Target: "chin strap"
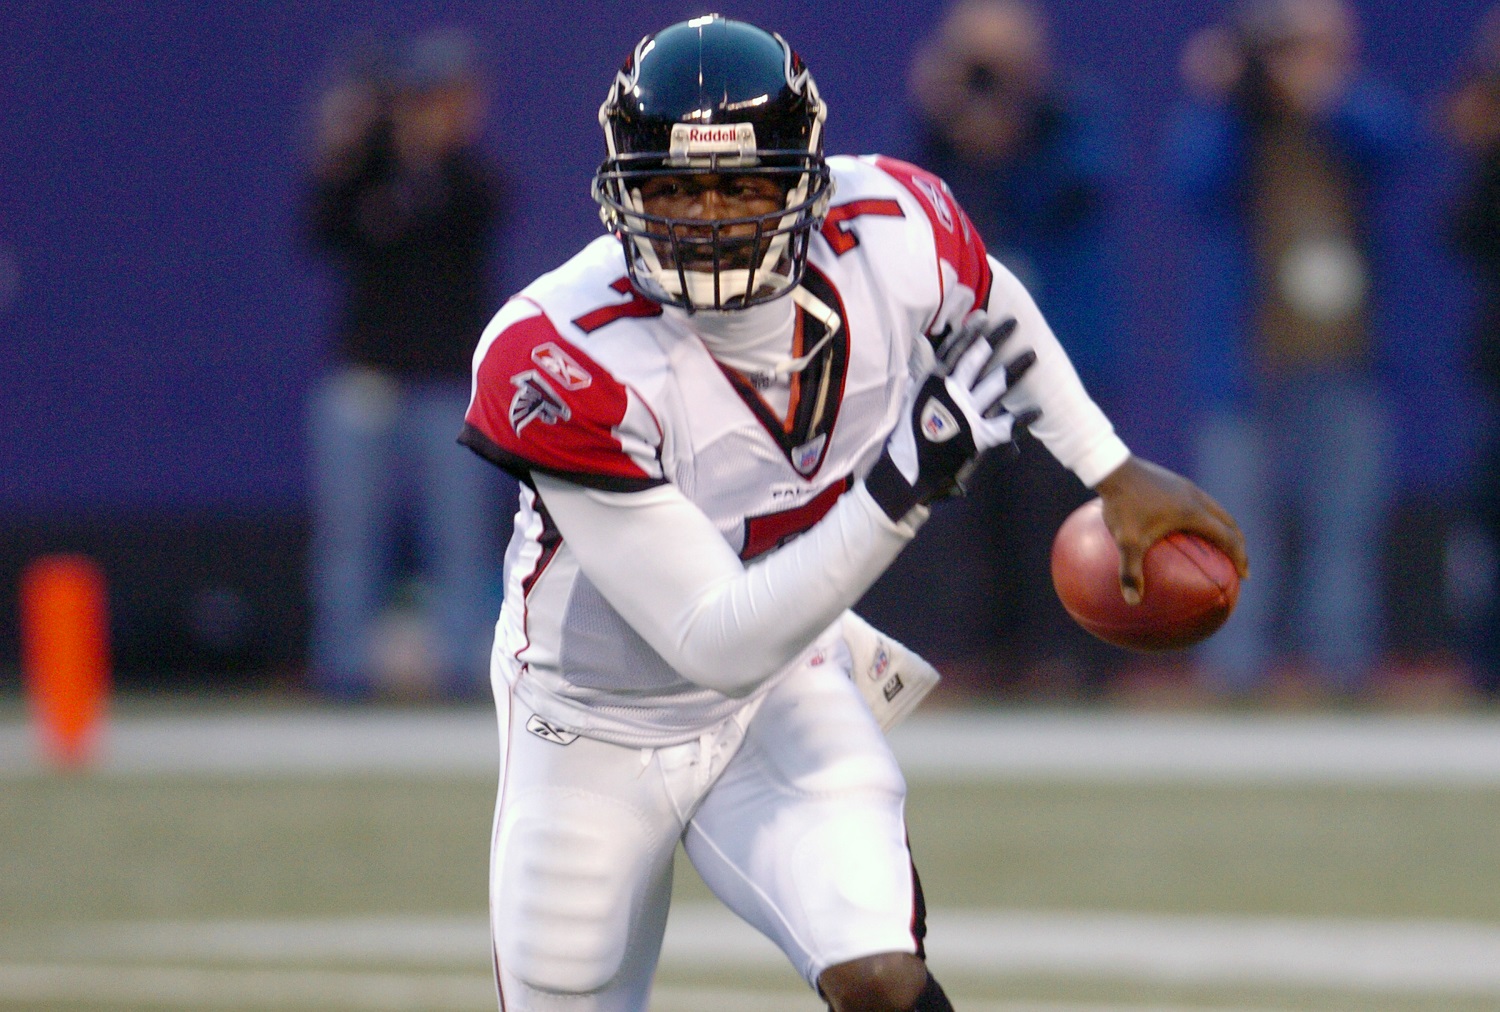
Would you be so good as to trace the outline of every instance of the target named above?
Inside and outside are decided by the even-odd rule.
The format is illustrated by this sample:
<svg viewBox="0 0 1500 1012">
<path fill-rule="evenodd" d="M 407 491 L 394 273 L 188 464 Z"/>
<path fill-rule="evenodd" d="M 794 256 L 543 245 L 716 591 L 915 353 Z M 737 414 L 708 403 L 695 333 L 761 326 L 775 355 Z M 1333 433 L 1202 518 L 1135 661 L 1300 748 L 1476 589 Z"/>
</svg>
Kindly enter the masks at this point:
<svg viewBox="0 0 1500 1012">
<path fill-rule="evenodd" d="M 817 342 L 809 352 L 797 358 L 788 358 L 768 369 L 755 372 L 747 376 L 756 388 L 768 387 L 795 374 L 804 370 L 821 350 L 829 343 L 833 336 L 830 332 Z"/>
<path fill-rule="evenodd" d="M 758 387 L 769 386 L 794 374 L 803 371 L 829 343 L 842 327 L 842 321 L 840 315 L 800 285 L 791 290 L 791 297 L 797 306 L 822 323 L 825 329 L 824 336 L 816 342 L 812 348 L 802 355 L 794 358 L 786 358 L 768 369 L 758 370 L 747 375 L 753 385 Z"/>
</svg>

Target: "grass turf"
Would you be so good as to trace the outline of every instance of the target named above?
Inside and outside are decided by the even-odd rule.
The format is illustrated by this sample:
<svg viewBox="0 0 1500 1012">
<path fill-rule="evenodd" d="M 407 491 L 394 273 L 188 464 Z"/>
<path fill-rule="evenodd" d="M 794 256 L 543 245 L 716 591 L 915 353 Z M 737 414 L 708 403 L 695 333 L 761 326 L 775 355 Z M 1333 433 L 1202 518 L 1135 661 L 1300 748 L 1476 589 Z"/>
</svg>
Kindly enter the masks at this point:
<svg viewBox="0 0 1500 1012">
<path fill-rule="evenodd" d="M 1500 789 L 1381 786 L 1232 786 L 1046 783 L 951 784 L 923 781 L 912 786 L 908 812 L 913 844 L 930 906 L 1409 919 L 1464 919 L 1500 924 L 1500 875 L 1492 851 L 1500 813 Z M 483 912 L 493 784 L 485 777 L 25 776 L 0 782 L 0 964 L 45 958 L 37 940 L 61 927 L 145 920 L 330 917 L 379 914 L 478 914 Z M 958 976 L 949 989 L 973 999 L 1096 1002 L 1212 1008 L 1477 1012 L 1495 1007 L 1495 996 L 1352 993 L 1296 987 L 1218 987 L 1067 978 Z M 663 984 L 797 990 L 792 974 L 674 971 L 663 976 Z M 703 885 L 684 867 L 676 877 L 679 898 L 706 899 Z M 58 1009 L 181 1007 L 74 1003 Z M 0 1008 L 40 1008 L 34 1003 L 9 1003 L 0 993 Z"/>
</svg>

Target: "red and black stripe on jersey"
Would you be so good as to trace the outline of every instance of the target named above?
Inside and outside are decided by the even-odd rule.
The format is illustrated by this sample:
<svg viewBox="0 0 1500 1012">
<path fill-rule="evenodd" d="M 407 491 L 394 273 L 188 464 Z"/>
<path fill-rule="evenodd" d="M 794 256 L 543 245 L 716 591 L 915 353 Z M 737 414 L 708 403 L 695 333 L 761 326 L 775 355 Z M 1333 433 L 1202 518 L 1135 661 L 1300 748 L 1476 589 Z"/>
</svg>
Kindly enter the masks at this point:
<svg viewBox="0 0 1500 1012">
<path fill-rule="evenodd" d="M 522 588 L 523 596 L 529 596 L 532 588 L 556 555 L 562 544 L 562 535 L 540 497 L 536 496 L 534 502 L 534 508 L 541 522 L 541 529 L 535 540 L 540 551 L 531 571 L 522 578 Z"/>
<path fill-rule="evenodd" d="M 836 313 L 843 324 L 800 373 L 794 374 L 787 419 L 779 418 L 740 371 L 719 364 L 733 388 L 800 475 L 809 479 L 820 470 L 842 402 L 847 375 L 850 341 L 847 312 L 836 289 L 822 272 L 809 263 L 801 284 L 806 291 Z M 792 354 L 799 357 L 827 336 L 827 326 L 799 305 L 796 309 L 797 337 Z"/>
<path fill-rule="evenodd" d="M 477 370 L 475 394 L 458 441 L 529 485 L 532 472 L 556 476 L 584 486 L 610 491 L 639 491 L 666 483 L 664 478 L 647 473 L 625 450 L 616 434 L 630 405 L 630 392 L 600 364 L 560 335 L 544 314 L 534 315 L 512 324 L 491 344 Z"/>
<path fill-rule="evenodd" d="M 941 177 L 908 163 L 878 155 L 873 161 L 882 171 L 896 180 L 913 195 L 930 220 L 935 241 L 937 258 L 953 267 L 958 285 L 969 287 L 975 294 L 975 308 L 988 305 L 993 278 L 983 241 Z M 947 298 L 947 292 L 941 292 L 939 304 Z M 939 284 L 945 283 L 939 269 Z M 930 331 L 933 320 L 925 329 Z"/>
<path fill-rule="evenodd" d="M 852 487 L 853 478 L 847 477 L 829 486 L 808 502 L 798 507 L 773 513 L 747 517 L 744 522 L 744 543 L 738 556 L 744 561 L 750 561 L 785 544 L 812 527 L 828 513 L 842 495 Z"/>
</svg>

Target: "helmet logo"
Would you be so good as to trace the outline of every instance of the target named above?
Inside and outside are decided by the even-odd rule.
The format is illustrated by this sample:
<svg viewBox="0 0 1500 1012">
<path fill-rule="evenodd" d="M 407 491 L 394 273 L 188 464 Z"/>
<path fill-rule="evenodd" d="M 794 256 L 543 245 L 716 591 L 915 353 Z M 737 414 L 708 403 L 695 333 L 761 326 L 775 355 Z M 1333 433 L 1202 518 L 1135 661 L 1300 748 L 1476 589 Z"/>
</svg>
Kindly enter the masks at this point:
<svg viewBox="0 0 1500 1012">
<path fill-rule="evenodd" d="M 757 146 L 754 125 L 750 123 L 707 125 L 677 123 L 672 126 L 669 150 L 669 161 L 673 164 L 692 164 L 700 160 L 714 160 L 715 156 L 729 155 L 746 163 L 753 163 Z"/>
<path fill-rule="evenodd" d="M 573 391 L 587 388 L 592 382 L 591 374 L 584 369 L 556 344 L 552 342 L 546 342 L 533 349 L 530 357 L 541 369 L 568 390 Z"/>
</svg>

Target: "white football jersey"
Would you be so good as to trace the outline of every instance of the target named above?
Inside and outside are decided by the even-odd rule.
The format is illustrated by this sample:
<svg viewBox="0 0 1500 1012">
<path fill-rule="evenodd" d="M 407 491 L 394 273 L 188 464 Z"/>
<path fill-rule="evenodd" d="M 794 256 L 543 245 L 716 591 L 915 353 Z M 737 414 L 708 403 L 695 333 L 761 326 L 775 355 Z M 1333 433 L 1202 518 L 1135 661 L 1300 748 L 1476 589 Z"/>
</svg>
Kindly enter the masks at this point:
<svg viewBox="0 0 1500 1012">
<path fill-rule="evenodd" d="M 941 180 L 905 163 L 876 156 L 831 158 L 835 195 L 819 236 L 813 238 L 804 282 L 787 297 L 795 302 L 793 356 L 812 356 L 792 378 L 785 415 L 769 406 L 751 379 L 716 361 L 692 327 L 692 316 L 650 302 L 631 288 L 619 240 L 605 235 L 512 298 L 489 325 L 475 354 L 473 396 L 461 442 L 526 482 L 534 472 L 606 491 L 630 492 L 670 483 L 708 516 L 730 546 L 747 562 L 809 529 L 873 465 L 895 424 L 910 373 L 930 364 L 933 343 L 977 307 L 1019 318 L 1011 346 L 1037 350 L 1040 381 L 1021 384 L 1006 403 L 1014 412 L 1036 405 L 1045 412 L 1033 431 L 1090 485 L 1127 456 L 1109 424 L 1085 394 L 1025 290 L 986 255 L 981 241 Z M 685 679 L 636 633 L 588 580 L 534 490 L 524 487 L 506 562 L 506 593 L 497 633 L 496 658 L 524 704 L 559 727 L 626 745 L 665 745 L 693 738 L 746 703 Z"/>
</svg>

